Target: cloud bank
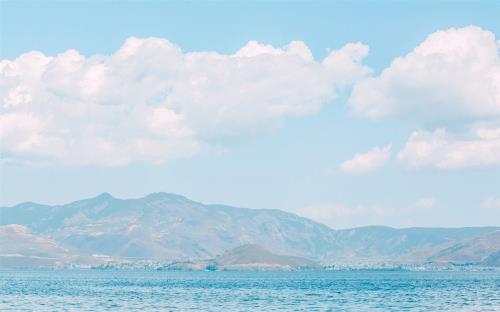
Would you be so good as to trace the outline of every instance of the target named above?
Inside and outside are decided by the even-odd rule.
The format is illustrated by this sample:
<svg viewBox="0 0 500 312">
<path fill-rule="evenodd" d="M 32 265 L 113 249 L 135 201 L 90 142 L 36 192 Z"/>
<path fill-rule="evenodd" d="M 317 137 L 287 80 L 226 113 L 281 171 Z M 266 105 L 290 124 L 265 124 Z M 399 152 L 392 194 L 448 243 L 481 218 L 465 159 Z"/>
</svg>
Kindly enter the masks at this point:
<svg viewBox="0 0 500 312">
<path fill-rule="evenodd" d="M 13 60 L 1 60 L 0 66 L 0 149 L 4 158 L 77 164 L 123 165 L 135 161 L 160 163 L 173 158 L 190 156 L 204 150 L 247 139 L 280 126 L 285 117 L 311 114 L 320 110 L 322 106 L 336 98 L 339 91 L 369 74 L 371 70 L 360 63 L 368 53 L 368 47 L 359 43 L 349 44 L 331 53 L 323 61 L 316 61 L 304 42 L 294 41 L 281 49 L 251 41 L 233 54 L 222 54 L 215 52 L 184 52 L 168 40 L 160 38 L 129 38 L 113 55 L 94 55 L 87 57 L 72 49 L 55 56 L 48 56 L 36 51 L 26 53 Z"/>
</svg>

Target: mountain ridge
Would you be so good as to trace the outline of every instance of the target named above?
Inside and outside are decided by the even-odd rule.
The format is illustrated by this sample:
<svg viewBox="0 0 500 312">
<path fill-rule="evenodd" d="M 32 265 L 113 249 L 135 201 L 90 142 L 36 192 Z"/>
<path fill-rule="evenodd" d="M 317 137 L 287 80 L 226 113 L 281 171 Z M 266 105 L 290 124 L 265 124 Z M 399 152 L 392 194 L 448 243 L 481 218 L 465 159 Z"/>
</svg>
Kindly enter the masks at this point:
<svg viewBox="0 0 500 312">
<path fill-rule="evenodd" d="M 124 199 L 116 198 L 106 192 L 93 197 L 53 206 L 27 202 L 8 207 L 0 207 L 0 225 L 17 224 L 25 226 L 36 235 L 41 235 L 87 255 L 98 254 L 119 258 L 126 258 L 187 261 L 213 258 L 231 249 L 248 244 L 258 244 L 274 253 L 307 258 L 324 264 L 341 263 L 368 263 L 397 262 L 406 263 L 432 261 L 435 254 L 461 240 L 471 239 L 496 230 L 500 227 L 428 228 L 419 227 L 405 228 L 394 228 L 386 226 L 367 226 L 356 228 L 335 230 L 321 223 L 277 209 L 238 208 L 221 204 L 204 204 L 174 193 L 158 192 L 140 198 Z M 487 252 L 495 251 L 496 241 L 492 241 L 492 246 L 482 249 L 481 259 L 489 258 Z"/>
<path fill-rule="evenodd" d="M 162 231 L 166 239 L 173 230 L 177 236 L 170 239 L 170 244 L 159 257 L 166 258 L 193 258 L 208 257 L 245 243 L 250 243 L 259 237 L 263 240 L 274 234 L 281 235 L 284 230 L 288 234 L 276 239 L 282 241 L 277 245 L 268 244 L 268 248 L 288 254 L 307 254 L 305 248 L 288 243 L 284 236 L 292 240 L 291 233 L 292 222 L 310 225 L 306 227 L 324 235 L 309 233 L 314 239 L 295 241 L 299 245 L 303 243 L 314 245 L 331 231 L 328 227 L 283 211 L 262 209 L 236 208 L 225 205 L 204 205 L 179 195 L 167 193 L 157 193 L 135 199 L 118 199 L 104 193 L 98 196 L 61 205 L 53 206 L 34 204 L 22 204 L 11 207 L 1 207 L 1 224 L 15 223 L 24 224 L 36 232 L 44 233 L 71 245 L 83 245 L 83 250 L 87 252 L 107 253 L 100 247 L 112 244 L 111 240 L 115 240 L 121 245 L 131 245 L 135 249 L 140 245 L 149 249 L 150 253 L 144 252 L 144 256 L 149 257 L 156 256 L 151 252 L 161 250 L 163 246 L 144 246 L 159 240 L 140 237 L 140 229 L 146 237 L 150 228 L 155 226 L 153 237 Z M 207 232 L 211 232 L 213 241 L 226 242 L 223 246 L 213 246 L 206 252 L 204 246 L 187 246 L 189 245 L 210 245 L 210 240 L 205 239 Z M 133 252 L 111 250 L 112 256 L 131 256 Z M 205 232 L 191 238 L 200 226 L 204 227 Z M 123 238 L 134 233 L 139 234 L 125 242 Z M 110 240 L 105 240 L 99 232 L 108 233 Z M 80 239 L 83 233 L 88 233 L 85 240 Z M 180 250 L 186 246 L 191 249 L 187 251 Z M 251 221 L 252 225 L 247 224 L 243 221 Z M 121 237 L 112 236 L 119 232 Z M 97 240 L 96 244 L 92 244 L 92 240 Z"/>
</svg>

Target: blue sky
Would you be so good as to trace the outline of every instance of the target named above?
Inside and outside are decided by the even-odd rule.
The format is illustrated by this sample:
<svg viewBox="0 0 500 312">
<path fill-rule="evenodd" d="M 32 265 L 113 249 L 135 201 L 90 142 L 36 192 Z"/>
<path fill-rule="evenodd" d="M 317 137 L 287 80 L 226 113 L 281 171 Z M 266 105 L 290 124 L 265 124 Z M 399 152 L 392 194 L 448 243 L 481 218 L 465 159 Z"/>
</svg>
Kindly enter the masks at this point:
<svg viewBox="0 0 500 312">
<path fill-rule="evenodd" d="M 8 81 L 3 91 L 2 114 L 22 113 L 38 119 L 4 119 L 1 173 L 1 206 L 27 201 L 55 204 L 92 196 L 107 191 L 118 197 L 137 197 L 156 191 L 179 193 L 198 201 L 256 208 L 275 208 L 295 212 L 339 228 L 375 224 L 395 226 L 458 226 L 499 225 L 500 213 L 499 97 L 498 90 L 498 49 L 500 4 L 496 3 L 312 3 L 119 3 L 1 2 L 1 59 L 12 62 L 25 52 L 39 51 L 49 59 L 74 48 L 78 54 L 64 54 L 61 59 L 79 58 L 93 66 L 93 59 L 113 55 L 133 36 L 139 41 L 128 41 L 129 46 L 140 45 L 146 56 L 164 67 L 174 57 L 187 58 L 190 52 L 213 52 L 222 58 L 194 58 L 188 75 L 200 77 L 201 67 L 211 69 L 206 78 L 213 88 L 200 91 L 204 98 L 212 99 L 210 108 L 191 96 L 195 91 L 169 91 L 177 98 L 158 105 L 172 105 L 175 109 L 149 115 L 117 113 L 103 116 L 88 113 L 96 97 L 79 94 L 81 88 L 92 90 L 94 79 L 82 86 L 78 83 L 87 76 L 78 71 L 67 83 L 68 74 L 42 77 L 48 89 L 64 93 L 63 100 L 50 98 L 32 101 L 40 93 L 31 93 L 30 104 L 10 105 L 6 98 L 14 88 Z M 161 147 L 148 153 L 130 147 L 127 139 L 144 130 L 140 125 L 163 115 L 160 125 L 169 131 L 168 142 L 150 141 Z M 241 81 L 244 88 L 217 84 L 225 74 L 217 69 L 220 64 L 230 64 L 233 56 L 245 46 L 247 65 L 253 75 L 228 70 L 229 82 Z M 85 154 L 99 136 L 111 137 L 113 152 Z M 318 68 L 333 51 L 342 51 L 351 63 L 347 65 L 337 58 L 332 60 L 332 70 Z M 298 64 L 294 53 L 302 53 L 304 45 L 315 59 Z M 211 109 L 222 101 L 230 116 L 220 122 L 213 122 L 213 118 L 226 111 Z M 427 54 L 436 50 L 443 55 L 443 62 L 433 66 Z M 68 120 L 94 125 L 92 137 Z M 246 83 L 255 77 L 267 79 L 251 93 Z M 66 110 L 48 110 L 63 105 L 75 105 L 74 112 L 88 112 L 76 117 Z M 257 50 L 265 54 L 266 45 L 274 47 L 275 56 L 253 58 Z M 129 100 L 109 91 L 98 96 L 113 101 Z M 163 87 L 164 72 L 150 76 L 159 80 L 146 87 Z M 138 55 L 138 67 L 145 76 L 152 70 Z M 423 156 L 415 152 L 424 143 L 436 149 Z M 131 118 L 140 126 L 108 127 L 111 122 L 127 124 Z M 138 86 L 131 105 L 136 105 L 144 89 Z M 406 56 L 404 65 L 391 66 L 394 59 Z M 294 50 L 286 47 L 292 41 L 304 42 Z M 86 150 L 78 149 L 80 137 L 85 138 Z M 277 105 L 278 112 L 269 109 L 266 101 Z M 128 64 L 117 62 L 116 73 Z M 429 69 L 417 75 L 418 69 L 430 65 Z M 335 94 L 329 94 L 329 85 L 335 85 Z M 326 89 L 313 90 L 324 81 Z M 114 133 L 98 133 L 103 129 L 113 129 Z M 150 37 L 169 41 L 146 41 Z M 258 41 L 258 46 L 247 45 L 249 41 Z M 329 78 L 318 78 L 325 70 Z M 309 76 L 293 75 L 300 70 Z M 39 145 L 26 145 L 36 139 Z M 350 42 L 353 48 L 343 49 Z M 281 78 L 290 74 L 290 81 Z M 385 68 L 388 75 L 380 77 Z"/>
</svg>

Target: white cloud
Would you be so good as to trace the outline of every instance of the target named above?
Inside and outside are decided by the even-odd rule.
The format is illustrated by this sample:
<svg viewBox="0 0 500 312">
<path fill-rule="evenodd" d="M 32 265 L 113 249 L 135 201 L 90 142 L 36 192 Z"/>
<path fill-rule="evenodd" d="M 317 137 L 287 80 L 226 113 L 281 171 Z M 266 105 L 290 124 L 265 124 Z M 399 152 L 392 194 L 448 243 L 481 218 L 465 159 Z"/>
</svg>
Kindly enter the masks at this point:
<svg viewBox="0 0 500 312">
<path fill-rule="evenodd" d="M 391 145 L 387 145 L 386 147 L 381 148 L 377 146 L 373 148 L 367 152 L 363 154 L 357 154 L 351 159 L 344 161 L 340 166 L 340 170 L 353 173 L 363 173 L 372 171 L 382 166 L 387 163 L 390 159 L 391 155 Z"/>
<path fill-rule="evenodd" d="M 458 29 L 453 28 L 431 34 L 411 52 L 404 56 L 396 58 L 380 75 L 362 80 L 354 85 L 349 103 L 356 113 L 372 118 L 393 117 L 423 121 L 445 121 L 455 119 L 487 119 L 500 117 L 500 62 L 499 53 L 500 41 L 496 41 L 495 34 L 477 27 L 472 26 Z"/>
<path fill-rule="evenodd" d="M 384 225 L 400 227 L 421 226 L 427 222 L 428 224 L 429 213 L 436 213 L 437 209 L 429 210 L 436 207 L 437 203 L 435 199 L 431 197 L 418 198 L 415 202 L 396 206 L 388 206 L 371 203 L 358 203 L 352 204 L 338 203 L 328 203 L 304 207 L 291 211 L 297 214 L 327 225 L 333 228 L 349 228 L 362 226 L 379 225 Z M 408 218 L 411 214 L 412 218 Z"/>
<path fill-rule="evenodd" d="M 428 166 L 443 169 L 454 169 L 477 166 L 500 165 L 500 127 L 498 128 L 477 128 L 465 137 L 459 137 L 450 134 L 444 129 L 438 129 L 432 132 L 421 130 L 415 131 L 412 133 L 405 146 L 398 154 L 398 160 L 413 166 Z"/>
<path fill-rule="evenodd" d="M 432 208 L 436 206 L 436 201 L 434 198 L 430 197 L 419 198 L 414 204 L 414 207 L 417 208 L 424 209 L 428 209 Z"/>
<path fill-rule="evenodd" d="M 345 228 L 370 225 L 383 224 L 387 224 L 387 217 L 393 216 L 394 211 L 381 206 L 369 204 L 347 205 L 340 203 L 332 203 L 306 207 L 295 210 L 294 213 L 327 225 L 333 228 Z"/>
<path fill-rule="evenodd" d="M 422 125 L 437 124 L 444 125 L 437 130 L 417 130 L 412 133 L 405 146 L 398 154 L 398 159 L 413 166 L 429 166 L 444 169 L 455 169 L 476 166 L 487 166 L 500 165 L 500 59 L 499 55 L 500 43 L 492 32 L 473 26 L 457 29 L 453 28 L 432 33 L 412 51 L 406 55 L 397 58 L 379 75 L 360 80 L 354 86 L 348 102 L 355 112 L 373 119 L 388 117 L 417 121 Z M 452 133 L 445 126 L 449 125 L 454 120 Z"/>
<path fill-rule="evenodd" d="M 487 198 L 486 198 L 483 203 L 483 207 L 489 210 L 500 210 L 500 197 L 491 196 Z"/>
<path fill-rule="evenodd" d="M 0 68 L 0 150 L 5 158 L 32 158 L 57 161 L 69 164 L 100 164 L 117 165 L 137 161 L 162 162 L 171 158 L 189 156 L 203 149 L 221 145 L 229 141 L 241 140 L 278 127 L 285 116 L 316 113 L 326 103 L 334 99 L 340 89 L 369 74 L 371 70 L 360 63 L 368 53 L 368 48 L 361 44 L 349 44 L 327 56 L 322 62 L 315 61 L 309 49 L 303 42 L 295 41 L 283 48 L 277 48 L 252 41 L 233 54 L 227 55 L 214 52 L 183 52 L 169 41 L 159 38 L 130 38 L 113 55 L 94 55 L 87 58 L 74 49 L 55 56 L 48 56 L 36 51 L 26 53 L 13 60 L 1 60 Z"/>
</svg>

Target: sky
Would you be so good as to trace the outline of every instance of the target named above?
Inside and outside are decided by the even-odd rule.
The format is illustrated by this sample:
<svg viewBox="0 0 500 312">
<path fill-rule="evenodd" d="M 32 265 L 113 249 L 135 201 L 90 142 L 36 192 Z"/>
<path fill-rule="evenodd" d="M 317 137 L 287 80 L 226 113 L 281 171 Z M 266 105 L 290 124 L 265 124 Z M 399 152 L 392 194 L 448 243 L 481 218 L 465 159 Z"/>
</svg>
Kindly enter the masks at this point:
<svg viewBox="0 0 500 312">
<path fill-rule="evenodd" d="M 28 201 L 50 204 L 61 204 L 107 192 L 118 198 L 135 198 L 154 192 L 178 193 L 203 203 L 222 203 L 240 207 L 280 209 L 305 216 L 339 229 L 367 225 L 446 227 L 500 225 L 500 3 L 491 2 L 330 2 L 309 3 L 191 2 L 1 2 L 0 120 L 0 205 L 9 206 Z"/>
</svg>

